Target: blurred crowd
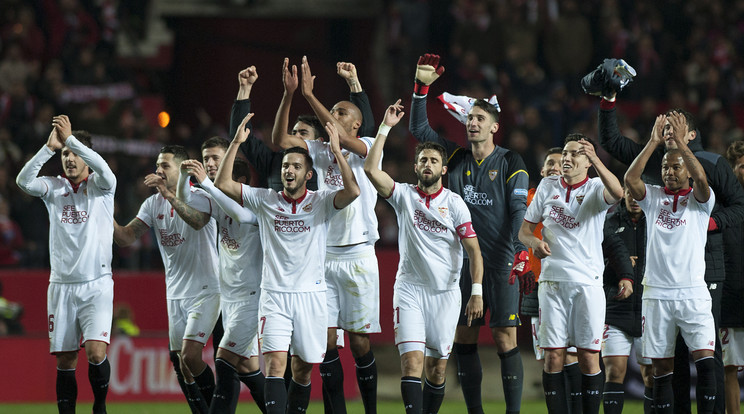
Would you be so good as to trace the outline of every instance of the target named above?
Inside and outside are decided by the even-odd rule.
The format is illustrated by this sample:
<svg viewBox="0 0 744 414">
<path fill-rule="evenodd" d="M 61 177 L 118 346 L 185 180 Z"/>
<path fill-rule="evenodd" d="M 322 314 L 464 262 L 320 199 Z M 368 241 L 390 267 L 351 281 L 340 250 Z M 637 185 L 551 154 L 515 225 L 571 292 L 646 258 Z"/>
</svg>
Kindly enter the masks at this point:
<svg viewBox="0 0 744 414">
<path fill-rule="evenodd" d="M 568 132 L 579 132 L 596 139 L 598 98 L 582 93 L 578 80 L 608 57 L 625 58 L 638 72 L 636 79 L 618 97 L 622 133 L 643 143 L 657 114 L 669 108 L 684 107 L 696 115 L 705 149 L 722 154 L 730 143 L 744 138 L 744 0 L 668 0 L 649 2 L 626 0 L 385 0 L 385 12 L 380 22 L 382 44 L 376 46 L 378 83 L 364 86 L 382 91 L 372 108 L 380 108 L 412 93 L 412 80 L 418 55 L 428 52 L 439 53 L 447 70 L 432 88 L 432 95 L 445 92 L 476 97 L 498 96 L 502 110 L 497 144 L 521 153 L 534 183 L 538 182 L 540 164 L 548 148 L 561 145 Z M 23 194 L 13 182 L 22 164 L 46 142 L 53 114 L 70 114 L 74 129 L 87 129 L 94 134 L 94 146 L 106 159 L 118 177 L 116 218 L 121 221 L 133 217 L 150 190 L 141 184 L 144 174 L 151 172 L 154 155 L 162 144 L 177 142 L 194 151 L 203 140 L 214 135 L 227 136 L 224 126 L 216 125 L 206 112 L 199 111 L 194 125 L 178 124 L 163 129 L 143 115 L 143 96 L 161 93 L 154 76 L 117 65 L 117 36 L 126 36 L 133 44 L 145 37 L 148 0 L 5 0 L 0 7 L 0 266 L 48 267 L 48 227 L 46 210 L 41 200 Z M 153 238 L 144 238 L 128 249 L 115 248 L 115 268 L 144 269 L 162 266 Z M 386 153 L 385 168 L 398 180 L 412 181 L 408 150 Z M 394 216 L 380 206 L 380 245 L 394 245 L 397 235 Z M 42 174 L 60 174 L 59 162 L 49 162 Z M 626 166 L 612 162 L 605 154 L 605 161 L 621 177 Z M 407 129 L 399 127 L 392 132 L 404 136 Z M 257 133 L 267 129 L 267 125 L 257 125 Z"/>
</svg>

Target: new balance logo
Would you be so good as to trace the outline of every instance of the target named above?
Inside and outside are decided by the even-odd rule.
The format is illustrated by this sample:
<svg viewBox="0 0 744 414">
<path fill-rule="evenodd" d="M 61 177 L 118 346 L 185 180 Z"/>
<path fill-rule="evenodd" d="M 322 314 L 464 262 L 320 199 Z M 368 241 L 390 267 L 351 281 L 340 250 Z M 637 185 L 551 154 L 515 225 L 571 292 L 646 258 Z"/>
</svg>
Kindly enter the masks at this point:
<svg viewBox="0 0 744 414">
<path fill-rule="evenodd" d="M 557 195 L 555 195 L 551 198 L 554 200 L 559 198 L 561 196 Z"/>
<path fill-rule="evenodd" d="M 158 220 L 160 220 L 164 219 L 164 215 L 163 214 L 159 214 L 157 217 Z"/>
</svg>

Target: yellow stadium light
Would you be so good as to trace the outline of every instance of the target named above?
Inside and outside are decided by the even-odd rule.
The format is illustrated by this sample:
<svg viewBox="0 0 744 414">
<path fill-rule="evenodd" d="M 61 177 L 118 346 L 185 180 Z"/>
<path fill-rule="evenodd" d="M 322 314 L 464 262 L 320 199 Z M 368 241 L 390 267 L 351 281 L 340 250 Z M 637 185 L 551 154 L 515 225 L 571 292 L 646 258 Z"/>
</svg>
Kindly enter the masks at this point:
<svg viewBox="0 0 744 414">
<path fill-rule="evenodd" d="M 163 111 L 158 114 L 158 124 L 163 128 L 167 127 L 169 125 L 170 121 L 170 116 L 167 112 Z"/>
</svg>

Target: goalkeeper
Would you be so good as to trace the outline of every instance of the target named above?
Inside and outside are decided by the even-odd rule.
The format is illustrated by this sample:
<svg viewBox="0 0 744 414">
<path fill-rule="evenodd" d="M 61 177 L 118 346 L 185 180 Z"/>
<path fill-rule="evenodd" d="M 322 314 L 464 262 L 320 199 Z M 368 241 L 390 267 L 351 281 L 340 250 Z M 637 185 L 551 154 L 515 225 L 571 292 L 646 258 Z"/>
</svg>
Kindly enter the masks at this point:
<svg viewBox="0 0 744 414">
<path fill-rule="evenodd" d="M 528 188 L 528 177 L 523 160 L 518 154 L 494 144 L 494 135 L 499 129 L 499 106 L 484 100 L 455 97 L 458 103 L 448 102 L 449 97 L 441 98 L 447 108 L 458 106 L 467 117 L 464 121 L 469 148 L 463 148 L 438 134 L 429 125 L 426 108 L 426 99 L 429 87 L 445 70 L 439 63 L 439 56 L 427 54 L 419 59 L 416 73 L 410 120 L 410 132 L 421 142 L 435 142 L 445 147 L 448 154 L 449 188 L 461 196 L 471 212 L 473 227 L 479 236 L 484 264 L 483 287 L 484 310 L 490 308 L 489 326 L 501 360 L 501 369 L 507 413 L 520 412 L 523 377 L 522 359 L 517 346 L 517 327 L 520 323 L 518 312 L 520 290 L 527 294 L 534 288 L 534 276 L 530 270 L 527 249 L 518 239 L 518 231 L 524 218 Z M 453 350 L 457 357 L 458 374 L 469 413 L 482 413 L 481 394 L 482 371 L 477 349 L 478 330 L 485 322 L 484 318 L 475 320 L 468 326 L 463 306 L 457 328 Z M 467 256 L 464 261 L 460 286 L 464 304 L 471 295 L 471 281 Z"/>
</svg>

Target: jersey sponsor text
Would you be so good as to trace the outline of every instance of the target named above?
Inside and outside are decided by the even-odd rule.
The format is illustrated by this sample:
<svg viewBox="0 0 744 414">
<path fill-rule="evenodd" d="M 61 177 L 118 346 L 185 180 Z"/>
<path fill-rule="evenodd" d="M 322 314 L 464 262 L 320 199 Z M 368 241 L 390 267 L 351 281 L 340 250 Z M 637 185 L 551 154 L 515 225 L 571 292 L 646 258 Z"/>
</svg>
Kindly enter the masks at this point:
<svg viewBox="0 0 744 414">
<path fill-rule="evenodd" d="M 435 233 L 439 233 L 448 232 L 447 228 L 440 223 L 435 220 L 430 220 L 426 218 L 424 213 L 419 210 L 415 210 L 414 217 L 414 222 L 416 227 L 420 230 Z"/>
<path fill-rule="evenodd" d="M 163 229 L 159 229 L 161 237 L 161 245 L 165 247 L 174 247 L 182 244 L 185 240 L 180 233 L 167 234 L 167 230 Z"/>
<path fill-rule="evenodd" d="M 551 206 L 549 217 L 554 220 L 554 222 L 568 229 L 573 229 L 580 226 L 580 223 L 575 221 L 575 218 L 564 213 L 564 208 L 556 206 Z"/>
<path fill-rule="evenodd" d="M 659 214 L 655 222 L 655 224 L 663 228 L 668 229 L 672 229 L 679 226 L 683 226 L 687 224 L 686 220 L 674 218 L 671 213 L 671 212 L 665 209 L 660 209 Z"/>
<path fill-rule="evenodd" d="M 464 188 L 463 195 L 462 197 L 465 202 L 472 205 L 481 205 L 488 206 L 493 205 L 493 200 L 488 198 L 488 194 L 484 192 L 479 192 L 475 191 L 475 187 L 471 185 L 466 185 Z"/>
<path fill-rule="evenodd" d="M 88 219 L 88 212 L 83 210 L 84 211 L 77 211 L 75 205 L 64 205 L 62 212 L 61 223 L 70 224 L 80 224 L 85 223 Z"/>
</svg>

